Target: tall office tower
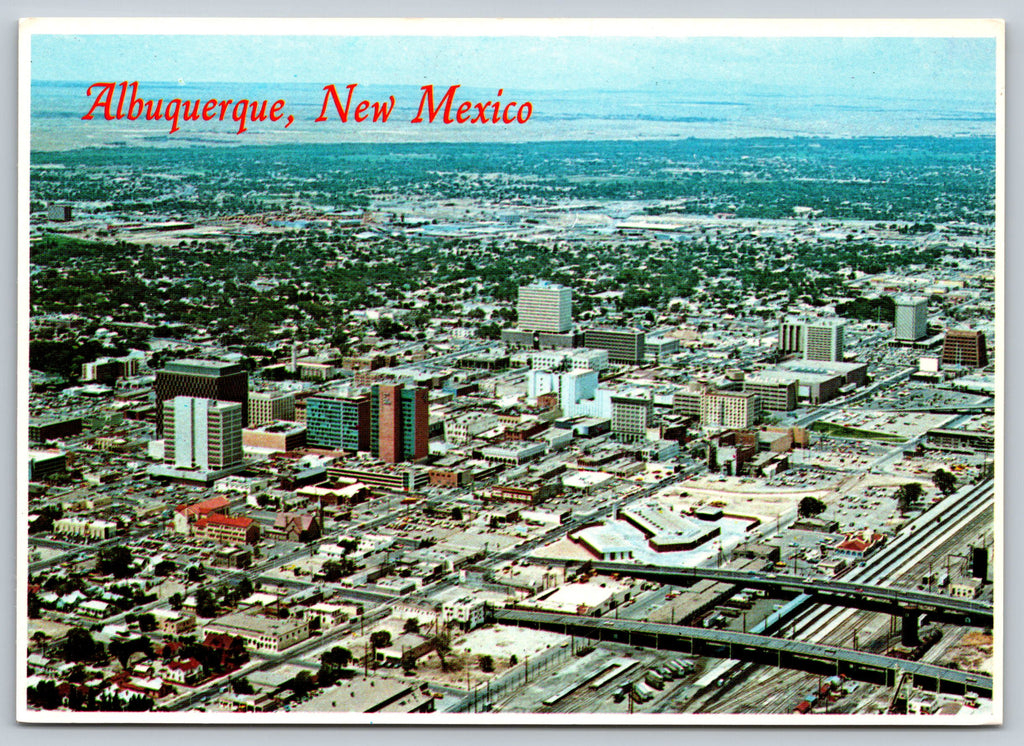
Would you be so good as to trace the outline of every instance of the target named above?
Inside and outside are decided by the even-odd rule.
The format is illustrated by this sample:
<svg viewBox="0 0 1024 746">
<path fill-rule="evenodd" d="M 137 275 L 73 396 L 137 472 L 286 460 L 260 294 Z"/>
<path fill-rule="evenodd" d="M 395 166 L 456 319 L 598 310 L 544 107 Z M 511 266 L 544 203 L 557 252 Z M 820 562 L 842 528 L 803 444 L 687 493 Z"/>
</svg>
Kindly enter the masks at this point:
<svg viewBox="0 0 1024 746">
<path fill-rule="evenodd" d="M 242 460 L 242 405 L 238 403 L 183 396 L 178 396 L 164 405 L 165 462 L 179 469 L 216 471 L 239 464 Z"/>
<path fill-rule="evenodd" d="M 636 329 L 609 327 L 595 327 L 584 331 L 584 347 L 607 350 L 609 362 L 631 364 L 643 364 L 645 357 L 645 332 Z"/>
<path fill-rule="evenodd" d="M 409 460 L 419 460 L 429 455 L 429 394 L 427 389 L 422 387 L 405 388 L 400 384 L 375 384 L 371 390 L 370 419 L 370 452 L 382 461 L 393 463 Z"/>
<path fill-rule="evenodd" d="M 241 403 L 243 427 L 249 425 L 248 398 L 248 374 L 241 364 L 216 361 L 185 359 L 167 363 L 163 369 L 156 372 L 155 387 L 157 402 L 156 420 L 158 435 L 163 433 L 164 421 L 163 410 L 165 401 L 181 396 L 202 398 Z"/>
<path fill-rule="evenodd" d="M 611 396 L 611 430 L 616 439 L 628 443 L 643 442 L 646 438 L 646 432 L 651 419 L 652 407 L 652 401 L 649 397 L 624 394 Z"/>
<path fill-rule="evenodd" d="M 927 298 L 921 297 L 901 296 L 896 299 L 895 318 L 895 340 L 900 341 L 917 341 L 927 336 L 928 326 L 928 303 Z"/>
<path fill-rule="evenodd" d="M 307 440 L 310 445 L 353 451 L 370 451 L 370 422 L 371 398 L 370 394 L 352 395 L 337 393 L 314 396 L 308 400 L 306 412 Z"/>
<path fill-rule="evenodd" d="M 295 398 L 293 394 L 282 392 L 271 391 L 267 392 L 251 392 L 248 397 L 249 407 L 249 426 L 253 427 L 279 420 L 293 421 L 295 417 Z"/>
<path fill-rule="evenodd" d="M 844 358 L 844 338 L 845 320 L 837 318 L 828 318 L 824 319 L 793 319 L 780 322 L 779 331 L 779 350 L 781 354 L 800 353 L 804 359 L 831 362 L 842 362 Z"/>
<path fill-rule="evenodd" d="M 804 350 L 805 334 L 805 325 L 803 321 L 791 320 L 780 321 L 779 328 L 779 335 L 778 347 L 781 354 L 786 355 L 794 353 L 798 353 L 802 354 Z"/>
<path fill-rule="evenodd" d="M 980 331 L 948 329 L 944 339 L 942 361 L 943 365 L 959 365 L 971 367 L 986 367 L 988 363 L 985 335 Z"/>
<path fill-rule="evenodd" d="M 544 281 L 540 281 L 518 289 L 518 325 L 521 330 L 533 332 L 562 333 L 569 331 L 572 326 L 572 293 L 570 288 Z"/>
</svg>

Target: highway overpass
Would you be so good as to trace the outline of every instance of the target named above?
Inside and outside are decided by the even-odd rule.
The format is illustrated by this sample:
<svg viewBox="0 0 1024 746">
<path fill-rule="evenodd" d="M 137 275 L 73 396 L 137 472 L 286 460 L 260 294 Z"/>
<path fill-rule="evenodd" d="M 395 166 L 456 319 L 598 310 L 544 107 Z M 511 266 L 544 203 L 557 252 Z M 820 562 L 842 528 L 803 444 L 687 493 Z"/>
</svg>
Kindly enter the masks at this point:
<svg viewBox="0 0 1024 746">
<path fill-rule="evenodd" d="M 902 674 L 907 674 L 915 687 L 930 691 L 962 695 L 969 691 L 991 699 L 993 687 L 992 677 L 920 662 L 905 660 L 838 647 L 753 634 L 620 619 L 586 617 L 498 608 L 488 608 L 490 619 L 502 624 L 542 630 L 607 642 L 671 651 L 698 656 L 735 659 L 760 664 L 805 671 L 821 675 L 844 675 L 852 679 L 890 687 L 895 686 Z"/>
<path fill-rule="evenodd" d="M 905 618 L 926 614 L 930 620 L 953 625 L 986 628 L 993 627 L 993 610 L 991 605 L 972 600 L 956 598 L 946 595 L 913 590 L 785 574 L 751 572 L 701 567 L 683 568 L 659 565 L 616 562 L 590 561 L 583 565 L 601 573 L 640 578 L 670 585 L 689 585 L 698 580 L 705 579 L 747 587 L 764 589 L 775 594 L 793 593 L 810 595 L 813 603 L 845 606 L 897 615 Z"/>
</svg>

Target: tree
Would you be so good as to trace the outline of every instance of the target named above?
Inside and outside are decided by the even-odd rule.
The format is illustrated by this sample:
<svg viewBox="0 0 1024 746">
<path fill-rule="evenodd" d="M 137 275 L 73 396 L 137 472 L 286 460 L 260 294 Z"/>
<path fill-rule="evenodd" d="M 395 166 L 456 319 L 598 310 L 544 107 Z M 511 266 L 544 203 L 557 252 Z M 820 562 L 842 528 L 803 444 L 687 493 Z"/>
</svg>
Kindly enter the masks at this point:
<svg viewBox="0 0 1024 746">
<path fill-rule="evenodd" d="M 341 561 L 329 560 L 323 563 L 322 570 L 324 577 L 327 582 L 336 582 L 353 571 L 354 567 L 354 563 L 349 558 L 343 558 Z"/>
<path fill-rule="evenodd" d="M 152 648 L 150 640 L 147 637 L 142 636 L 124 640 L 115 639 L 109 643 L 109 653 L 113 656 L 117 658 L 122 668 L 127 669 L 130 658 L 134 654 L 140 652 L 148 656 L 152 656 Z"/>
<path fill-rule="evenodd" d="M 239 597 L 242 599 L 246 598 L 252 595 L 254 591 L 252 583 L 248 577 L 244 577 L 238 585 L 236 589 Z"/>
<path fill-rule="evenodd" d="M 145 632 L 150 632 L 156 629 L 157 625 L 155 616 L 151 613 L 143 613 L 138 618 L 138 622 L 140 631 Z"/>
<path fill-rule="evenodd" d="M 408 653 L 404 653 L 401 659 L 400 664 L 404 674 L 408 676 L 412 676 L 416 668 L 416 658 Z"/>
<path fill-rule="evenodd" d="M 420 624 L 419 620 L 415 617 L 411 617 L 406 620 L 404 624 L 403 631 L 407 633 L 418 633 L 420 629 Z"/>
<path fill-rule="evenodd" d="M 253 694 L 254 690 L 251 684 L 247 678 L 243 676 L 233 680 L 231 683 L 232 690 L 235 694 L 244 695 Z"/>
<path fill-rule="evenodd" d="M 825 503 L 813 497 L 805 497 L 800 501 L 798 510 L 801 517 L 810 517 L 818 515 L 828 509 Z"/>
<path fill-rule="evenodd" d="M 209 589 L 201 588 L 196 592 L 196 614 L 201 617 L 214 617 L 217 613 L 217 604 L 213 594 Z"/>
<path fill-rule="evenodd" d="M 494 672 L 494 660 L 492 656 L 488 655 L 481 655 L 479 658 L 479 665 L 482 672 L 489 673 Z"/>
<path fill-rule="evenodd" d="M 132 557 L 131 553 L 125 546 L 115 546 L 101 549 L 98 554 L 98 558 L 97 567 L 101 573 L 113 575 L 118 578 L 124 578 L 131 574 L 131 569 Z"/>
<path fill-rule="evenodd" d="M 76 627 L 69 630 L 65 639 L 62 651 L 64 659 L 69 662 L 81 662 L 95 660 L 103 651 L 102 645 L 94 641 L 90 633 L 82 627 Z"/>
<path fill-rule="evenodd" d="M 57 709 L 61 703 L 61 698 L 59 692 L 57 683 L 51 680 L 43 680 L 33 687 L 29 687 L 26 691 L 28 703 L 33 706 L 49 710 Z"/>
<path fill-rule="evenodd" d="M 300 671 L 297 675 L 288 681 L 282 688 L 289 689 L 298 697 L 304 696 L 316 688 L 317 683 L 313 678 L 312 674 L 307 671 Z"/>
<path fill-rule="evenodd" d="M 161 577 L 167 576 L 175 571 L 177 565 L 173 562 L 168 560 L 163 560 L 156 565 L 154 569 L 154 574 Z"/>
<path fill-rule="evenodd" d="M 437 654 L 440 662 L 442 671 L 446 672 L 449 671 L 447 657 L 451 650 L 451 644 L 450 633 L 444 629 L 433 637 L 431 641 L 434 650 Z"/>
<path fill-rule="evenodd" d="M 910 510 L 913 504 L 920 496 L 922 492 L 922 488 L 920 484 L 916 482 L 912 482 L 900 486 L 896 493 L 897 504 L 901 513 L 905 513 Z"/>
<path fill-rule="evenodd" d="M 336 646 L 322 654 L 321 659 L 321 664 L 329 666 L 344 667 L 348 665 L 352 659 L 352 653 L 347 648 Z"/>
<path fill-rule="evenodd" d="M 933 475 L 933 483 L 943 495 L 951 495 L 956 489 L 956 477 L 952 474 L 940 468 Z"/>
<path fill-rule="evenodd" d="M 391 634 L 385 630 L 381 630 L 371 634 L 370 641 L 374 649 L 379 649 L 388 647 L 391 643 Z"/>
<path fill-rule="evenodd" d="M 463 513 L 460 507 L 453 507 L 451 513 L 451 519 L 455 521 L 463 521 Z"/>
<path fill-rule="evenodd" d="M 517 655 L 513 654 L 511 654 L 509 660 L 509 667 L 513 667 L 517 665 L 519 661 Z"/>
</svg>

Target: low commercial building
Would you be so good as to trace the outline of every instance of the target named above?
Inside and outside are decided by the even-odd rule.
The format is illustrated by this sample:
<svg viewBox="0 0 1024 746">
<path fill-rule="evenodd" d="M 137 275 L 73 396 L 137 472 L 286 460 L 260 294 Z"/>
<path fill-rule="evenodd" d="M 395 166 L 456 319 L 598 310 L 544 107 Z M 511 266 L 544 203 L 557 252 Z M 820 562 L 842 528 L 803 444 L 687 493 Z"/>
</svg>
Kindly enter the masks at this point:
<svg viewBox="0 0 1024 746">
<path fill-rule="evenodd" d="M 41 443 L 47 441 L 70 437 L 81 434 L 83 429 L 82 417 L 42 417 L 38 418 L 30 418 L 29 425 L 29 442 Z"/>
<path fill-rule="evenodd" d="M 844 390 L 864 386 L 867 382 L 867 365 L 860 363 L 849 363 L 807 360 L 792 360 L 780 364 L 777 370 L 793 375 L 798 379 L 798 399 L 813 404 L 824 403 L 837 396 Z"/>
<path fill-rule="evenodd" d="M 50 475 L 64 471 L 66 467 L 66 453 L 58 450 L 48 450 L 44 451 L 28 451 L 29 465 L 29 480 L 35 480 L 42 479 Z"/>
<path fill-rule="evenodd" d="M 955 598 L 970 599 L 976 599 L 983 584 L 981 578 L 965 577 L 951 581 L 949 585 L 949 594 Z"/>
<path fill-rule="evenodd" d="M 323 630 L 345 623 L 348 619 L 348 615 L 345 611 L 346 607 L 340 605 L 327 603 L 318 603 L 308 608 L 307 612 L 311 618 L 320 619 L 320 629 Z"/>
<path fill-rule="evenodd" d="M 530 356 L 531 369 L 536 370 L 556 371 L 575 370 L 589 370 L 602 371 L 607 369 L 609 364 L 609 354 L 607 349 L 595 349 L 577 348 L 570 350 L 556 350 L 537 352 Z"/>
<path fill-rule="evenodd" d="M 483 448 L 480 453 L 482 457 L 488 461 L 517 466 L 540 458 L 547 450 L 547 444 L 525 440 L 523 441 L 510 441 L 500 445 Z"/>
<path fill-rule="evenodd" d="M 280 512 L 276 514 L 274 526 L 267 532 L 268 538 L 278 538 L 283 540 L 301 542 L 310 542 L 320 538 L 321 532 L 320 523 L 316 516 L 284 512 Z"/>
<path fill-rule="evenodd" d="M 634 555 L 634 549 L 629 543 L 602 524 L 585 528 L 569 535 L 570 539 L 582 545 L 599 560 L 610 561 L 632 559 Z"/>
<path fill-rule="evenodd" d="M 199 539 L 210 540 L 221 543 L 238 544 L 256 544 L 259 539 L 259 527 L 252 518 L 244 517 L 233 517 L 220 514 L 212 514 L 207 517 L 201 518 L 194 524 L 193 533 Z"/>
<path fill-rule="evenodd" d="M 797 405 L 799 380 L 797 376 L 785 373 L 762 372 L 745 376 L 742 389 L 745 392 L 752 392 L 759 396 L 763 410 L 772 411 L 789 411 L 795 409 Z"/>
<path fill-rule="evenodd" d="M 113 537 L 117 532 L 117 524 L 112 522 L 99 520 L 91 520 L 83 518 L 61 518 L 54 522 L 53 527 L 54 534 L 75 536 L 93 540 L 103 540 Z"/>
<path fill-rule="evenodd" d="M 192 633 L 196 628 L 196 618 L 194 615 L 165 609 L 156 609 L 151 612 L 155 618 L 158 632 L 164 635 L 169 635 L 178 636 Z"/>
<path fill-rule="evenodd" d="M 482 625 L 485 619 L 484 611 L 485 605 L 483 600 L 469 596 L 442 604 L 441 616 L 445 625 L 451 626 L 456 625 L 465 631 L 470 631 Z"/>
<path fill-rule="evenodd" d="M 309 637 L 309 618 L 290 617 L 286 619 L 278 619 L 242 613 L 236 613 L 219 617 L 205 624 L 204 629 L 205 634 L 213 633 L 239 637 L 247 648 L 266 653 L 279 653 Z"/>
<path fill-rule="evenodd" d="M 410 492 L 415 491 L 426 485 L 429 480 L 429 470 L 425 468 L 395 464 L 387 464 L 378 466 L 368 465 L 342 465 L 336 464 L 328 467 L 328 475 L 333 479 L 342 479 L 355 480 L 372 488 L 378 488 L 398 492 Z"/>
<path fill-rule="evenodd" d="M 282 421 L 274 421 L 242 430 L 242 443 L 244 447 L 268 449 L 283 452 L 293 451 L 306 446 L 307 438 L 307 431 L 305 426 L 294 422 Z"/>
<path fill-rule="evenodd" d="M 498 426 L 498 419 L 496 414 L 492 412 L 469 412 L 452 416 L 444 420 L 443 425 L 444 438 L 446 442 L 456 445 L 464 444 L 481 434 Z"/>
<path fill-rule="evenodd" d="M 971 453 L 976 452 L 990 453 L 994 452 L 994 433 L 989 432 L 955 429 L 937 428 L 928 431 L 926 435 L 926 445 L 933 448 Z"/>
<path fill-rule="evenodd" d="M 647 536 L 649 546 L 656 551 L 661 552 L 683 551 L 692 549 L 720 535 L 722 529 L 716 524 L 674 513 L 659 506 L 647 504 L 630 507 L 619 512 L 619 517 L 637 528 Z"/>
<path fill-rule="evenodd" d="M 293 707 L 292 713 L 299 712 L 323 713 L 344 711 L 370 713 L 434 713 L 436 699 L 426 683 L 411 683 L 394 678 L 372 677 L 347 680 L 322 690 L 308 699 Z"/>
</svg>

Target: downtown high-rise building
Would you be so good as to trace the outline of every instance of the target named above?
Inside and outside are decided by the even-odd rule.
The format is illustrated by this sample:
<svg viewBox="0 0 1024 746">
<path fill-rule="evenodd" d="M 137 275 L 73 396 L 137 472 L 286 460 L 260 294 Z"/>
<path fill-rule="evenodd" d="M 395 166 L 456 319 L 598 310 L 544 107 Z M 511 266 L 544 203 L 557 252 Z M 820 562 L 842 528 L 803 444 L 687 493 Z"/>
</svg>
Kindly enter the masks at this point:
<svg viewBox="0 0 1024 746">
<path fill-rule="evenodd" d="M 927 336 L 928 328 L 928 299 L 923 297 L 901 296 L 896 299 L 894 326 L 896 341 L 913 342 L 922 339 Z"/>
<path fill-rule="evenodd" d="M 376 384 L 371 388 L 370 407 L 370 452 L 377 458 L 386 462 L 417 461 L 429 455 L 429 391 L 422 387 L 406 387 L 401 384 Z"/>
<path fill-rule="evenodd" d="M 165 402 L 163 409 L 164 462 L 177 469 L 203 471 L 217 471 L 242 463 L 242 405 L 238 403 L 191 397 L 179 396 Z"/>
<path fill-rule="evenodd" d="M 518 293 L 518 327 L 522 330 L 530 332 L 563 333 L 572 329 L 572 292 L 570 288 L 544 281 L 538 281 L 528 286 L 520 287 Z"/>
<path fill-rule="evenodd" d="M 249 425 L 248 384 L 248 374 L 241 364 L 218 361 L 184 359 L 167 363 L 163 369 L 157 371 L 154 385 L 157 402 L 156 422 L 158 434 L 162 434 L 165 421 L 164 410 L 166 401 L 180 396 L 201 398 L 238 403 L 242 406 L 242 427 Z"/>
<path fill-rule="evenodd" d="M 952 365 L 972 367 L 986 367 L 988 363 L 986 344 L 986 339 L 983 332 L 975 330 L 948 329 L 945 335 L 942 354 L 942 365 Z"/>
<path fill-rule="evenodd" d="M 291 421 L 295 420 L 295 394 L 277 391 L 267 391 L 265 392 L 251 392 L 248 397 L 249 411 L 249 426 L 254 427 L 280 420 Z"/>
<path fill-rule="evenodd" d="M 307 400 L 306 411 L 307 441 L 309 445 L 355 452 L 370 450 L 370 426 L 371 394 L 351 394 L 334 393 L 314 396 Z"/>
<path fill-rule="evenodd" d="M 779 323 L 779 351 L 783 354 L 799 353 L 806 360 L 830 362 L 842 362 L 844 358 L 844 335 L 846 320 L 837 318 L 819 318 L 815 319 L 788 319 Z"/>
<path fill-rule="evenodd" d="M 629 328 L 613 327 L 595 327 L 584 330 L 584 347 L 607 351 L 609 361 L 615 363 L 640 365 L 645 361 L 645 347 L 646 335 L 642 330 Z"/>
</svg>

